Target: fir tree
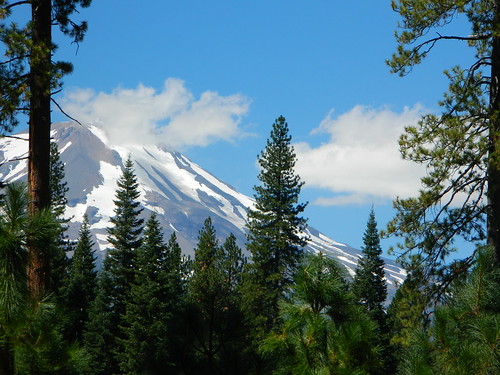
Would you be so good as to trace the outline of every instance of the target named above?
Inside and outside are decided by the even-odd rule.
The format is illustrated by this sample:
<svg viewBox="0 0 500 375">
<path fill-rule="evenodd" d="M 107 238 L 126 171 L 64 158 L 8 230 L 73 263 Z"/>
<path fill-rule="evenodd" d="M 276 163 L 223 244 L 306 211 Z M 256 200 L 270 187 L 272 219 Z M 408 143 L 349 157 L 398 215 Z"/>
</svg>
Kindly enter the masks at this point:
<svg viewBox="0 0 500 375">
<path fill-rule="evenodd" d="M 91 375 L 108 375 L 120 373 L 119 364 L 113 351 L 116 347 L 117 343 L 117 319 L 113 304 L 112 292 L 113 286 L 109 271 L 103 270 L 98 275 L 98 283 L 95 300 L 90 305 L 88 322 L 85 325 L 83 336 L 84 349 L 88 354 L 89 360 L 83 368 L 83 373 Z"/>
<path fill-rule="evenodd" d="M 238 358 L 239 340 L 245 338 L 241 335 L 242 321 L 241 309 L 237 305 L 236 281 L 240 277 L 236 273 L 242 266 L 241 250 L 234 246 L 230 238 L 225 247 L 219 246 L 211 219 L 207 218 L 200 232 L 193 265 L 193 274 L 188 286 L 187 324 L 190 335 L 193 372 L 202 371 L 206 374 L 231 373 L 237 373 L 239 364 Z"/>
<path fill-rule="evenodd" d="M 97 274 L 95 262 L 96 260 L 94 246 L 95 245 L 91 238 L 88 216 L 85 213 L 80 230 L 79 236 L 71 262 L 69 276 L 69 280 L 67 290 L 66 303 L 71 322 L 69 329 L 72 338 L 81 341 L 85 325 L 89 318 L 90 305 L 95 298 L 97 291 Z"/>
<path fill-rule="evenodd" d="M 65 231 L 67 228 L 66 224 L 70 220 L 64 219 L 66 208 L 68 201 L 66 195 L 69 189 L 65 180 L 65 166 L 60 157 L 60 153 L 56 142 L 51 142 L 50 147 L 50 197 L 52 211 L 54 215 L 61 223 L 64 227 L 63 228 Z"/>
<path fill-rule="evenodd" d="M 271 328 L 277 315 L 278 307 L 278 301 L 292 281 L 292 276 L 298 265 L 303 252 L 302 248 L 306 242 L 303 232 L 307 220 L 299 216 L 305 208 L 306 204 L 298 203 L 300 190 L 303 184 L 295 173 L 294 169 L 296 158 L 289 133 L 289 129 L 284 117 L 280 116 L 274 123 L 265 149 L 260 155 L 258 160 L 262 169 L 258 177 L 261 182 L 260 186 L 254 186 L 256 203 L 254 209 L 249 209 L 247 226 L 249 231 L 247 248 L 251 254 L 252 259 L 246 281 L 248 285 L 246 294 L 249 299 L 248 304 L 256 326 L 260 326 L 267 330 Z"/>
<path fill-rule="evenodd" d="M 108 229 L 108 240 L 113 247 L 108 250 L 108 255 L 104 262 L 104 269 L 102 273 L 100 288 L 92 314 L 87 342 L 93 347 L 94 358 L 102 360 L 102 371 L 113 371 L 109 374 L 119 373 L 119 362 L 118 357 L 124 350 L 121 344 L 123 338 L 123 334 L 119 327 L 123 324 L 123 320 L 126 310 L 126 304 L 134 278 L 136 262 L 136 252 L 141 244 L 141 238 L 143 219 L 138 216 L 142 211 L 137 200 L 139 196 L 137 179 L 134 173 L 132 161 L 129 157 L 126 161 L 122 176 L 118 179 L 114 213 L 115 217 L 109 218 L 113 226 Z M 99 331 L 99 322 L 104 325 L 101 338 Z M 106 360 L 101 357 L 108 356 Z M 104 349 L 104 353 L 98 351 Z"/>
<path fill-rule="evenodd" d="M 50 171 L 49 175 L 51 211 L 59 223 L 60 227 L 56 242 L 52 248 L 54 251 L 49 254 L 49 271 L 48 286 L 50 291 L 56 296 L 57 303 L 61 308 L 65 303 L 65 294 L 68 293 L 64 290 L 68 282 L 68 270 L 69 262 L 66 253 L 71 250 L 71 244 L 66 235 L 68 219 L 64 218 L 67 202 L 66 194 L 69 189 L 65 180 L 65 169 L 64 164 L 60 159 L 60 154 L 56 143 L 51 141 L 50 148 Z"/>
<path fill-rule="evenodd" d="M 108 240 L 113 247 L 109 250 L 104 266 L 111 279 L 113 303 L 116 315 L 121 317 L 125 312 L 125 301 L 131 285 L 134 279 L 136 251 L 141 244 L 141 237 L 144 219 L 140 218 L 142 209 L 138 200 L 140 195 L 138 188 L 139 186 L 133 168 L 133 163 L 129 155 L 125 163 L 125 167 L 122 174 L 117 183 L 118 187 L 115 203 L 114 216 L 110 218 L 111 226 L 108 230 Z"/>
<path fill-rule="evenodd" d="M 226 285 L 227 292 L 232 296 L 236 296 L 240 290 L 241 286 L 243 271 L 246 264 L 246 259 L 243 254 L 242 250 L 238 246 L 236 242 L 236 237 L 231 233 L 227 238 L 222 246 L 222 257 L 221 268 L 224 273 L 224 278 Z"/>
<path fill-rule="evenodd" d="M 121 368 L 124 374 L 161 374 L 168 370 L 171 360 L 169 350 L 169 339 L 172 334 L 173 318 L 179 308 L 180 301 L 184 293 L 182 289 L 182 277 L 180 248 L 176 244 L 175 235 L 171 239 L 168 246 L 163 242 L 163 237 L 160 226 L 155 214 L 152 214 L 146 225 L 142 245 L 137 251 L 136 269 L 135 276 L 126 305 L 126 313 L 123 318 L 123 324 L 122 329 L 125 337 L 123 341 L 124 351 L 119 356 Z"/>
<path fill-rule="evenodd" d="M 424 279 L 424 273 L 422 269 L 418 267 L 419 261 L 414 261 L 407 265 L 407 275 L 403 283 L 398 288 L 395 295 L 390 304 L 387 311 L 389 329 L 391 334 L 390 343 L 396 353 L 396 358 L 400 358 L 401 351 L 410 346 L 412 335 L 417 331 L 425 328 L 428 324 L 429 320 L 426 314 L 426 310 L 430 301 L 425 294 L 426 283 Z"/>
<path fill-rule="evenodd" d="M 382 253 L 374 210 L 372 209 L 370 213 L 363 239 L 364 245 L 362 248 L 363 257 L 359 259 L 353 284 L 353 291 L 357 299 L 366 309 L 382 330 L 385 330 L 385 319 L 384 304 L 387 297 L 387 286 L 385 281 L 384 262 L 381 257 Z"/>
</svg>

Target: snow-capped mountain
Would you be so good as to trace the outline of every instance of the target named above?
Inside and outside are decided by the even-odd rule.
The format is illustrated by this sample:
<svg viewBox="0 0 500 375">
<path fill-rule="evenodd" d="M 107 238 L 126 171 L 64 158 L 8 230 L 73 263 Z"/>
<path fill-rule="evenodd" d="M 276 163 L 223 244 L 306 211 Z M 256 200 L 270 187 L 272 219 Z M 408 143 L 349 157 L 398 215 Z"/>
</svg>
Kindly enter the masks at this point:
<svg viewBox="0 0 500 375">
<path fill-rule="evenodd" d="M 222 242 L 231 232 L 237 237 L 240 245 L 244 247 L 245 237 L 246 209 L 253 205 L 253 200 L 237 191 L 179 153 L 158 145 L 131 144 L 111 145 L 100 128 L 92 126 L 88 127 L 73 123 L 57 123 L 52 125 L 52 137 L 57 143 L 65 166 L 66 180 L 69 186 L 67 215 L 71 218 L 69 236 L 75 239 L 85 212 L 89 217 L 92 231 L 99 249 L 104 251 L 108 246 L 106 229 L 109 224 L 109 219 L 113 214 L 116 183 L 121 174 L 124 162 L 130 154 L 141 191 L 140 201 L 144 209 L 143 214 L 146 219 L 152 211 L 156 213 L 164 229 L 166 240 L 174 230 L 184 253 L 192 253 L 197 241 L 198 233 L 206 217 L 211 216 L 218 235 Z M 25 158 L 28 148 L 27 133 L 18 133 L 15 138 L 0 138 L 0 181 L 9 182 L 24 178 L 27 174 Z M 347 245 L 335 242 L 310 226 L 307 233 L 311 240 L 307 247 L 309 251 L 325 253 L 338 259 L 352 276 L 361 252 Z M 386 275 L 389 287 L 393 293 L 395 284 L 402 282 L 406 274 L 404 270 L 392 261 L 386 259 Z"/>
</svg>

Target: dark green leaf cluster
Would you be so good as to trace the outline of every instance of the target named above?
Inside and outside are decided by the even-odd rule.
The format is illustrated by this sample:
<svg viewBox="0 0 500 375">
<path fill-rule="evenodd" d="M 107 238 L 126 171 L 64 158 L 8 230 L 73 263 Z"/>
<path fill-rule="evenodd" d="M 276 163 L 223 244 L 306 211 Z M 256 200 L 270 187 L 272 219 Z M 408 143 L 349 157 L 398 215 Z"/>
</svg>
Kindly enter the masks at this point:
<svg viewBox="0 0 500 375">
<path fill-rule="evenodd" d="M 97 288 L 97 278 L 95 250 L 95 245 L 92 239 L 87 215 L 84 215 L 83 222 L 80 229 L 79 237 L 70 263 L 68 284 L 66 289 L 65 302 L 66 307 L 70 316 L 70 326 L 69 333 L 72 340 L 82 341 L 84 328 L 89 319 L 89 309 L 96 296 Z"/>
</svg>

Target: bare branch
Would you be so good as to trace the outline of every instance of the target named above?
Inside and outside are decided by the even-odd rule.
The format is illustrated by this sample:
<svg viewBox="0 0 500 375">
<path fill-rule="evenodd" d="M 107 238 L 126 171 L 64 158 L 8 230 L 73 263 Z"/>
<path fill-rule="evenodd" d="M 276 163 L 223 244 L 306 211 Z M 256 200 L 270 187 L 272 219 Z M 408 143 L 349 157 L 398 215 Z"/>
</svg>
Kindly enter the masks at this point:
<svg viewBox="0 0 500 375">
<path fill-rule="evenodd" d="M 66 117 L 74 121 L 80 125 L 83 126 L 78 120 L 72 117 L 64 111 L 61 107 L 57 102 L 55 99 L 51 98 L 51 100 Z"/>
<path fill-rule="evenodd" d="M 21 60 L 29 57 L 31 55 L 23 55 L 21 56 L 15 57 L 5 61 L 1 62 L 0 61 L 0 65 L 6 65 L 13 62 L 17 60 Z"/>
<path fill-rule="evenodd" d="M 30 157 L 27 156 L 26 157 L 12 158 L 14 159 L 7 160 L 1 163 L 0 162 L 0 166 L 2 166 L 8 163 L 18 161 L 26 160 Z"/>
<path fill-rule="evenodd" d="M 485 40 L 490 38 L 492 35 L 473 35 L 465 37 L 458 36 L 454 36 L 442 35 L 437 32 L 438 37 L 427 40 L 417 46 L 413 49 L 414 53 L 420 53 L 420 50 L 425 46 L 429 46 L 422 54 L 424 55 L 431 51 L 434 46 L 438 41 L 443 40 L 449 40 L 470 41 Z"/>
<path fill-rule="evenodd" d="M 31 2 L 27 0 L 22 0 L 24 1 L 19 1 L 5 6 L 4 9 L 7 10 L 8 10 L 16 6 L 22 5 L 25 4 L 30 4 Z"/>
<path fill-rule="evenodd" d="M 28 138 L 24 138 L 16 136 L 8 135 L 1 135 L 0 138 L 8 138 L 22 140 L 26 141 L 30 140 Z"/>
</svg>

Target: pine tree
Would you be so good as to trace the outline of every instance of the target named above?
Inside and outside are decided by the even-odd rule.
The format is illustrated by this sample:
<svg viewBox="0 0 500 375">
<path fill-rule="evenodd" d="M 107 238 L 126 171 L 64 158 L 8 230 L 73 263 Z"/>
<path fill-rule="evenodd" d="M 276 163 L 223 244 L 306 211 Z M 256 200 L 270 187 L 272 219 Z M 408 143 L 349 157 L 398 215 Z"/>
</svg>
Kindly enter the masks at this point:
<svg viewBox="0 0 500 375">
<path fill-rule="evenodd" d="M 381 372 L 382 364 L 377 339 L 378 334 L 375 323 L 361 307 L 357 305 L 346 281 L 346 275 L 335 261 L 321 254 L 308 256 L 296 275 L 296 283 L 292 286 L 290 298 L 282 300 L 280 304 L 280 324 L 264 338 L 260 346 L 262 355 L 273 358 L 277 363 L 272 374 L 373 374 Z"/>
<path fill-rule="evenodd" d="M 417 252 L 421 254 L 426 280 L 432 280 L 438 298 L 456 275 L 465 272 L 472 263 L 473 255 L 464 259 L 461 267 L 452 266 L 448 256 L 454 251 L 454 240 L 459 237 L 471 242 L 488 243 L 495 251 L 495 262 L 500 262 L 500 168 L 499 158 L 500 150 L 500 98 L 499 93 L 500 71 L 500 37 L 498 30 L 500 23 L 500 5 L 499 1 L 479 0 L 452 1 L 414 0 L 394 0 L 392 5 L 402 18 L 400 25 L 401 30 L 396 33 L 397 51 L 388 62 L 393 72 L 406 75 L 436 48 L 450 40 L 468 41 L 460 45 L 470 47 L 475 58 L 471 65 L 464 67 L 456 66 L 444 72 L 450 82 L 449 88 L 440 104 L 443 113 L 424 115 L 416 126 L 407 127 L 400 139 L 400 148 L 403 158 L 426 165 L 427 175 L 421 179 L 423 187 L 416 198 L 398 199 L 393 203 L 398 213 L 388 225 L 388 233 L 404 237 L 404 242 L 400 245 L 403 256 Z M 458 21 L 468 23 L 465 35 L 447 35 L 445 26 Z"/>
<path fill-rule="evenodd" d="M 241 255 L 241 250 L 232 242 L 232 238 L 228 239 L 223 247 L 219 246 L 215 230 L 212 224 L 211 218 L 207 218 L 200 232 L 193 265 L 193 274 L 188 284 L 187 307 L 186 317 L 192 356 L 191 363 L 193 372 L 200 371 L 206 374 L 233 373 L 238 373 L 239 363 L 238 351 L 241 347 L 241 341 L 245 337 L 241 334 L 242 324 L 242 318 L 241 309 L 238 305 L 237 280 L 241 277 L 237 273 L 242 267 L 244 261 Z"/>
<path fill-rule="evenodd" d="M 224 272 L 224 278 L 226 285 L 227 292 L 232 296 L 236 297 L 240 290 L 241 286 L 243 271 L 246 264 L 246 260 L 241 249 L 237 244 L 235 235 L 231 233 L 226 239 L 222 246 L 222 257 L 221 268 Z"/>
<path fill-rule="evenodd" d="M 141 244 L 141 236 L 144 219 L 139 217 L 143 209 L 139 207 L 141 202 L 137 201 L 140 195 L 138 188 L 139 186 L 133 168 L 133 163 L 129 155 L 125 163 L 125 167 L 122 175 L 117 182 L 118 188 L 116 193 L 115 208 L 114 210 L 115 216 L 109 219 L 113 227 L 108 228 L 108 240 L 113 247 L 108 252 L 108 256 L 105 260 L 104 266 L 110 277 L 113 286 L 112 291 L 113 304 L 117 316 L 122 316 L 125 312 L 125 302 L 132 283 L 134 279 L 136 251 Z"/>
<path fill-rule="evenodd" d="M 0 65 L 0 91 L 2 95 L 0 102 L 0 130 L 11 131 L 18 123 L 18 113 L 27 114 L 29 118 L 28 183 L 29 201 L 29 211 L 32 216 L 50 206 L 49 170 L 51 110 L 52 93 L 61 87 L 61 79 L 64 74 L 71 72 L 72 68 L 71 63 L 54 61 L 52 57 L 57 47 L 52 40 L 52 26 L 58 26 L 61 32 L 71 37 L 77 43 L 82 41 L 87 28 L 86 22 L 78 23 L 70 18 L 76 11 L 78 7 L 88 7 L 92 0 L 42 0 L 20 1 L 0 0 L 0 39 L 3 43 L 5 60 Z M 45 288 L 49 257 L 43 248 L 29 247 L 28 281 L 31 293 L 34 298 L 41 298 Z M 31 17 L 23 27 L 9 19 L 18 8 L 23 19 L 23 8 L 27 5 L 31 5 Z"/>
<path fill-rule="evenodd" d="M 125 374 L 161 374 L 167 372 L 172 359 L 169 350 L 170 339 L 172 335 L 173 319 L 179 308 L 181 299 L 184 293 L 182 289 L 182 276 L 180 248 L 176 244 L 175 236 L 171 238 L 168 247 L 163 241 L 163 235 L 158 221 L 155 214 L 152 214 L 146 225 L 142 245 L 137 251 L 136 269 L 135 276 L 126 305 L 126 313 L 123 318 L 124 351 L 119 355 L 121 371 Z"/>
<path fill-rule="evenodd" d="M 89 318 L 90 305 L 95 298 L 97 291 L 97 281 L 96 260 L 94 247 L 95 245 L 91 238 L 88 216 L 85 213 L 80 230 L 79 237 L 71 261 L 66 298 L 66 304 L 70 317 L 71 322 L 69 329 L 71 339 L 75 340 L 82 341 L 84 328 Z"/>
<path fill-rule="evenodd" d="M 88 322 L 85 325 L 83 336 L 84 349 L 88 354 L 89 360 L 83 370 L 85 374 L 94 375 L 103 375 L 120 374 L 119 364 L 113 351 L 116 347 L 117 343 L 117 317 L 114 308 L 112 295 L 113 289 L 112 281 L 109 272 L 102 269 L 98 276 L 98 284 L 95 298 L 90 305 Z"/>
<path fill-rule="evenodd" d="M 137 200 L 140 194 L 138 190 L 138 184 L 133 168 L 133 164 L 130 157 L 126 161 L 122 176 L 118 179 L 114 213 L 115 217 L 109 218 L 113 226 L 108 229 L 108 240 L 113 247 L 108 250 L 108 255 L 104 262 L 104 269 L 102 273 L 99 293 L 96 298 L 88 331 L 87 339 L 87 346 L 90 346 L 95 360 L 102 361 L 101 372 L 110 374 L 119 373 L 119 357 L 123 352 L 122 339 L 124 339 L 120 326 L 123 325 L 123 318 L 126 312 L 126 303 L 130 293 L 131 286 L 134 280 L 137 250 L 141 244 L 141 238 L 143 219 L 139 216 L 142 211 Z M 99 324 L 103 325 L 103 332 L 99 332 Z"/>
<path fill-rule="evenodd" d="M 303 232 L 307 221 L 299 216 L 305 208 L 306 204 L 298 203 L 300 190 L 303 184 L 295 173 L 294 168 L 296 158 L 289 133 L 289 129 L 284 117 L 280 116 L 274 123 L 265 149 L 260 155 L 258 160 L 262 169 L 258 177 L 261 182 L 261 186 L 254 186 L 256 203 L 254 209 L 249 209 L 247 226 L 249 231 L 247 247 L 252 256 L 247 277 L 247 288 L 248 305 L 256 325 L 268 330 L 273 326 L 278 310 L 278 301 L 292 281 L 292 277 L 299 263 L 303 252 L 302 248 L 306 242 Z"/>
<path fill-rule="evenodd" d="M 68 202 L 66 195 L 69 189 L 65 180 L 65 166 L 60 157 L 60 153 L 58 149 L 57 143 L 51 141 L 50 148 L 50 200 L 53 214 L 61 223 L 65 227 L 62 229 L 67 230 L 67 223 L 69 220 L 64 218 L 65 213 Z"/>
<path fill-rule="evenodd" d="M 49 267 L 48 288 L 56 297 L 58 306 L 63 307 L 66 293 L 65 288 L 68 283 L 68 271 L 69 261 L 66 253 L 71 250 L 71 244 L 66 234 L 68 226 L 69 219 L 64 218 L 67 203 L 68 203 L 66 195 L 69 189 L 65 180 L 65 167 L 60 158 L 60 154 L 56 143 L 51 141 L 50 148 L 50 170 L 49 174 L 51 211 L 59 223 L 60 227 L 56 242 L 52 248 L 54 251 L 49 254 Z"/>
<path fill-rule="evenodd" d="M 498 374 L 500 370 L 500 357 L 498 351 L 500 328 L 498 321 L 500 306 L 500 273 L 493 260 L 494 252 L 487 248 L 481 248 L 477 255 L 474 268 L 467 277 L 466 281 L 456 280 L 450 287 L 450 293 L 442 305 L 435 309 L 432 321 L 428 329 L 422 328 L 413 335 L 409 347 L 405 352 L 401 361 L 398 374 L 407 375 L 424 374 L 463 375 L 471 374 L 486 375 Z"/>
<path fill-rule="evenodd" d="M 30 295 L 27 282 L 28 247 L 31 243 L 44 248 L 52 246 L 58 233 L 59 226 L 49 209 L 43 210 L 36 215 L 28 216 L 28 200 L 25 184 L 12 184 L 7 186 L 4 199 L 0 204 L 0 373 L 9 375 L 20 374 L 72 374 L 75 369 L 75 351 L 63 339 L 61 325 L 62 317 L 55 305 L 49 298 L 33 300 Z"/>
<path fill-rule="evenodd" d="M 374 210 L 372 209 L 370 213 L 363 239 L 364 245 L 362 248 L 363 257 L 359 259 L 353 284 L 353 291 L 357 299 L 364 307 L 378 324 L 381 329 L 385 331 L 385 317 L 384 306 L 387 296 L 387 286 L 385 281 L 384 262 L 381 257 L 382 253 Z"/>
<path fill-rule="evenodd" d="M 423 329 L 428 325 L 429 321 L 426 310 L 430 302 L 425 293 L 426 284 L 423 271 L 418 267 L 419 261 L 414 261 L 406 265 L 407 275 L 402 285 L 398 287 L 397 291 L 388 308 L 387 313 L 390 332 L 390 343 L 396 353 L 395 357 L 399 359 L 402 350 L 410 346 L 412 335 L 417 331 Z"/>
</svg>

